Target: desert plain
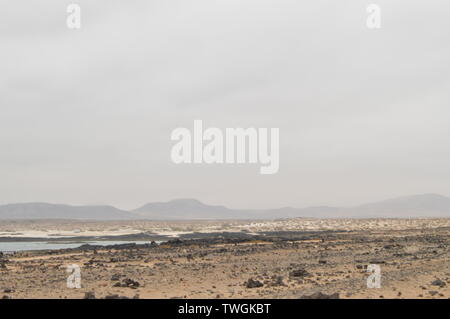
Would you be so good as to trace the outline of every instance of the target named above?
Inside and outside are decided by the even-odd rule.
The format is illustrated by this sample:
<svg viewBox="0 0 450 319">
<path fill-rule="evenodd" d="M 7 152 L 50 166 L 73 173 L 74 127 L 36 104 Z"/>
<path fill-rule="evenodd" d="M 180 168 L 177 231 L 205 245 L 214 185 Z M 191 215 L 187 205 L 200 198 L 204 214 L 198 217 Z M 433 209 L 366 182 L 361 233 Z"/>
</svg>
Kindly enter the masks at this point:
<svg viewBox="0 0 450 319">
<path fill-rule="evenodd" d="M 319 219 L 295 218 L 278 220 L 174 221 L 66 221 L 62 220 L 32 221 L 1 221 L 0 226 L 0 242 L 15 240 L 31 241 L 44 240 L 52 242 L 79 241 L 80 247 L 66 249 L 6 252 L 0 253 L 0 298 L 226 298 L 376 298 L 450 298 L 450 219 Z M 80 288 L 68 288 L 68 265 L 76 265 L 80 270 Z M 83 240 L 129 240 L 137 243 L 104 246 L 83 244 Z M 379 266 L 380 284 L 378 288 L 368 286 L 368 277 L 372 275 L 369 265 Z"/>
</svg>

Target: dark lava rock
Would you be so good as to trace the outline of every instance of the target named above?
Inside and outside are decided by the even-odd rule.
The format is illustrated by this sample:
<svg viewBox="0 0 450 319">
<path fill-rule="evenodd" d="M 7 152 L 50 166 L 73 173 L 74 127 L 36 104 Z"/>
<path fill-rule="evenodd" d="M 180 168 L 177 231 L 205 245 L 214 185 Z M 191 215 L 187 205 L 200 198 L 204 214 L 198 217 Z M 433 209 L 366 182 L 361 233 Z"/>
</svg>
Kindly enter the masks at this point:
<svg viewBox="0 0 450 319">
<path fill-rule="evenodd" d="M 84 298 L 85 299 L 96 299 L 95 294 L 94 292 L 86 292 Z"/>
<path fill-rule="evenodd" d="M 111 279 L 112 281 L 116 281 L 120 280 L 121 275 L 119 274 L 116 274 L 112 275 Z"/>
<path fill-rule="evenodd" d="M 340 299 L 339 294 L 340 293 L 326 294 L 325 294 L 321 292 L 319 292 L 309 295 L 304 295 L 299 298 L 301 299 Z"/>
<path fill-rule="evenodd" d="M 136 289 L 137 288 L 140 286 L 140 283 L 131 279 L 127 278 L 122 281 L 123 282 L 116 282 L 118 283 L 114 284 L 114 287 L 124 287 Z"/>
<path fill-rule="evenodd" d="M 103 298 L 106 299 L 129 299 L 128 297 L 124 296 L 120 296 L 116 294 L 112 294 L 114 295 L 108 295 Z"/>
<path fill-rule="evenodd" d="M 108 295 L 103 298 L 106 299 L 140 299 L 140 296 L 137 294 L 131 298 L 127 297 L 128 296 L 123 296 L 116 294 L 111 294 L 113 295 Z"/>
<path fill-rule="evenodd" d="M 258 288 L 263 286 L 263 283 L 257 280 L 255 280 L 251 278 L 245 283 L 246 288 Z"/>
<path fill-rule="evenodd" d="M 293 270 L 290 274 L 291 277 L 295 277 L 300 278 L 308 276 L 309 274 L 305 269 L 301 268 L 299 269 Z"/>
<path fill-rule="evenodd" d="M 436 286 L 438 286 L 442 288 L 443 287 L 446 285 L 445 282 L 441 281 L 443 280 L 438 279 L 436 281 L 435 279 L 432 283 L 431 281 L 431 285 Z"/>
</svg>

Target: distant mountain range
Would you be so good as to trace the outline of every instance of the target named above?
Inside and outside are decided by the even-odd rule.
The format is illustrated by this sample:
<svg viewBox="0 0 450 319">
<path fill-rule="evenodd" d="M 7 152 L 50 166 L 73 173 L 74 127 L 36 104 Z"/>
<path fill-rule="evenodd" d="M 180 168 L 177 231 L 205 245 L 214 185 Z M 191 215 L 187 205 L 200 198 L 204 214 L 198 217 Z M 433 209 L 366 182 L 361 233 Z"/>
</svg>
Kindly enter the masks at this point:
<svg viewBox="0 0 450 319">
<path fill-rule="evenodd" d="M 274 209 L 230 209 L 224 206 L 210 205 L 205 204 L 195 199 L 178 199 L 167 202 L 159 202 L 149 203 L 139 208 L 129 211 L 121 210 L 111 206 L 74 206 L 58 204 L 38 203 L 29 203 L 0 205 L 0 220 L 49 219 L 115 220 L 135 220 L 139 219 L 152 220 L 181 220 L 204 219 L 272 219 L 301 217 L 316 218 L 411 218 L 434 217 L 450 217 L 450 198 L 436 194 L 417 195 L 400 197 L 372 203 L 350 207 L 332 207 L 322 206 L 302 208 L 293 208 L 289 207 Z"/>
</svg>

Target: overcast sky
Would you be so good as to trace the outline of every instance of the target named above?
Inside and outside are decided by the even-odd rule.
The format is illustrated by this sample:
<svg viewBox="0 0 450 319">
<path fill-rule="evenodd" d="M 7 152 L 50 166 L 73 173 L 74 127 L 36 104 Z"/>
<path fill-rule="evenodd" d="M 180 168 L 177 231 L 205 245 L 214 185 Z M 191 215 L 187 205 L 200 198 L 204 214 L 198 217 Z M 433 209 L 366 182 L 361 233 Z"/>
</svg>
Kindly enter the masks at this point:
<svg viewBox="0 0 450 319">
<path fill-rule="evenodd" d="M 66 25 L 66 8 L 71 1 L 52 0 L 2 1 L 0 14 L 0 203 L 37 201 L 78 204 L 111 204 L 123 208 L 133 208 L 150 201 L 162 201 L 180 197 L 193 197 L 212 204 L 221 204 L 235 208 L 266 208 L 283 206 L 336 205 L 356 204 L 402 195 L 433 192 L 450 196 L 450 2 L 446 0 L 410 1 L 313 0 L 209 0 L 73 1 L 81 5 L 81 30 L 69 30 Z M 178 127 L 192 128 L 194 119 L 202 119 L 204 127 L 280 127 L 280 170 L 276 175 L 259 175 L 259 164 L 235 165 L 174 165 L 170 158 L 172 130 Z M 381 6 L 381 29 L 373 30 L 366 28 L 367 4 L 374 2 Z"/>
</svg>

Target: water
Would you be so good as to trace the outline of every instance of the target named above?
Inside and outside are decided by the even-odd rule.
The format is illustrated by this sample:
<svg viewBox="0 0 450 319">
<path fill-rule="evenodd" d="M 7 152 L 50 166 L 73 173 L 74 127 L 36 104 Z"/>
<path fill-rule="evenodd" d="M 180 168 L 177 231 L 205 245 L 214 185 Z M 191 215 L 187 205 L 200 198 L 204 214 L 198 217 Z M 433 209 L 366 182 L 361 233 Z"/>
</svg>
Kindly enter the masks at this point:
<svg viewBox="0 0 450 319">
<path fill-rule="evenodd" d="M 59 242 L 61 243 L 53 242 L 48 242 L 42 241 L 44 242 L 0 242 L 0 251 L 3 252 L 26 251 L 27 250 L 53 250 L 71 248 L 76 248 L 81 246 L 85 244 L 106 246 L 109 245 L 128 244 L 132 243 L 141 244 L 151 243 L 147 241 L 88 241 L 75 243 L 71 243 Z"/>
</svg>

